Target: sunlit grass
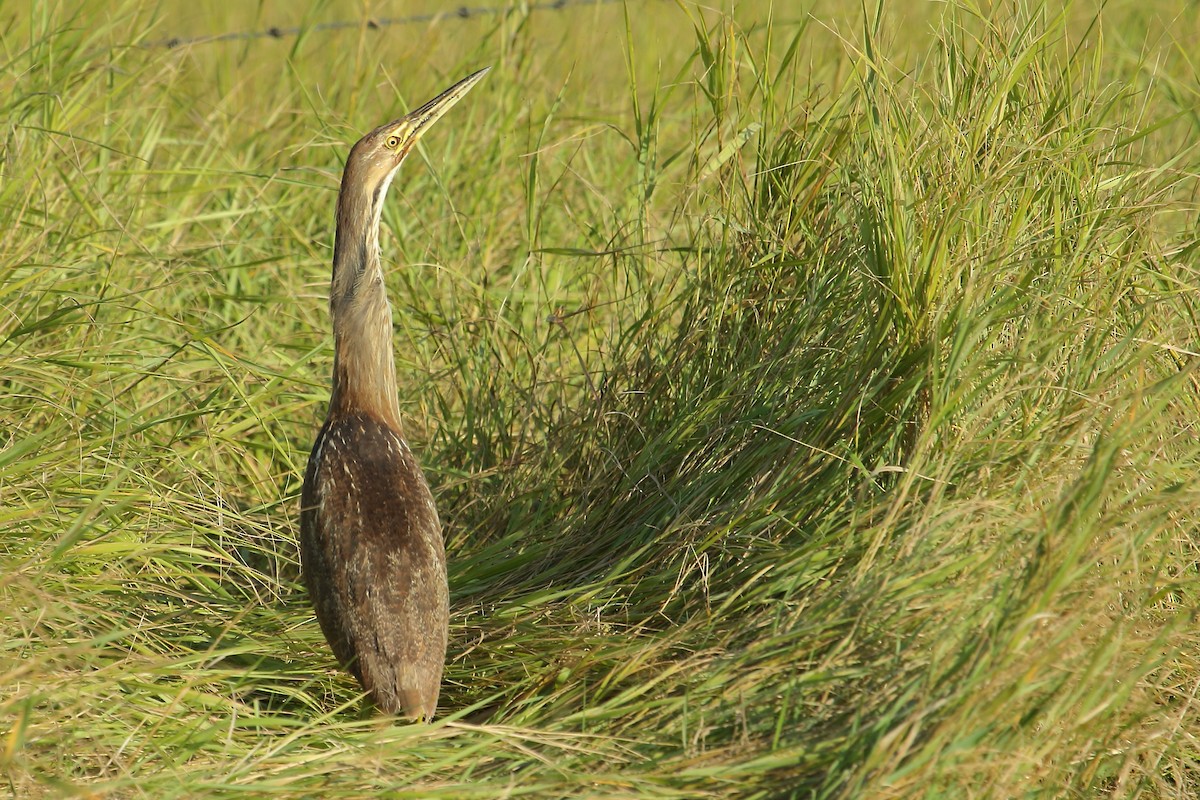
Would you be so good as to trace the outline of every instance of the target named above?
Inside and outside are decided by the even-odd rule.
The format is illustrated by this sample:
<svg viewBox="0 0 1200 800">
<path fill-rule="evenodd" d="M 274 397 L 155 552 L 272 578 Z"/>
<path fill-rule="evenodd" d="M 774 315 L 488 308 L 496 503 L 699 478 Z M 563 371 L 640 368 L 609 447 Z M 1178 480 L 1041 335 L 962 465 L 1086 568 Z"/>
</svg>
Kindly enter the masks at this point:
<svg viewBox="0 0 1200 800">
<path fill-rule="evenodd" d="M 0 153 L 0 420 L 0 758 L 11 795 L 147 797 L 1188 797 L 1195 794 L 1197 441 L 1196 72 L 1178 27 L 1197 24 L 1188 7 L 1165 1 L 1050 10 L 933 5 L 907 15 L 741 2 L 733 12 L 651 2 L 438 23 L 423 29 L 347 30 L 173 49 L 139 46 L 203 24 L 208 33 L 357 17 L 361 6 L 215 11 L 128 4 L 97 21 L 93 7 L 37 6 L 5 28 L 0 98 L 8 124 Z M 425 141 L 395 182 L 383 221 L 403 411 L 446 520 L 453 616 L 440 719 L 406 726 L 365 713 L 357 684 L 336 669 L 300 586 L 295 530 L 300 476 L 327 399 L 331 351 L 325 296 L 340 159 L 359 134 L 488 63 L 494 71 Z"/>
</svg>

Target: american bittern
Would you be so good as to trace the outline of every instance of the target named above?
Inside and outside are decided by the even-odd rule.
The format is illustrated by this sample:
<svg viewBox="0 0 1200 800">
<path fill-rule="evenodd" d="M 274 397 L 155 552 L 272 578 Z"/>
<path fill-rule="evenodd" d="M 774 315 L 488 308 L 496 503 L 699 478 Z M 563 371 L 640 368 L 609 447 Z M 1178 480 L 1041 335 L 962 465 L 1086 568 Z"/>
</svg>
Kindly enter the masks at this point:
<svg viewBox="0 0 1200 800">
<path fill-rule="evenodd" d="M 331 397 L 327 417 L 311 452 L 302 491 L 300 543 L 304 578 L 321 627 L 338 661 L 353 673 L 381 710 L 429 720 L 436 711 L 448 637 L 449 600 L 444 548 L 438 515 L 427 482 L 402 433 L 392 342 L 392 319 L 383 279 L 378 239 L 382 206 L 390 182 L 417 140 L 485 75 L 486 68 L 467 77 L 416 110 L 365 135 L 354 145 L 346 162 L 338 199 L 330 299 L 335 345 Z"/>
</svg>

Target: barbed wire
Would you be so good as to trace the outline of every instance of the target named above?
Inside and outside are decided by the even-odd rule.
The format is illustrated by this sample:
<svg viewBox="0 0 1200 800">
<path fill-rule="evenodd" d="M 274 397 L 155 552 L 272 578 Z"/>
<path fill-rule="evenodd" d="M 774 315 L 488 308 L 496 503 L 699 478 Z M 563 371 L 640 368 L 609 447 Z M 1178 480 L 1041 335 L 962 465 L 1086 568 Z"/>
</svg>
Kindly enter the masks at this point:
<svg viewBox="0 0 1200 800">
<path fill-rule="evenodd" d="M 280 39 L 298 35 L 303 31 L 327 31 L 365 27 L 375 30 L 401 25 L 435 22 L 447 19 L 468 19 L 478 17 L 495 16 L 522 10 L 527 12 L 544 11 L 558 11 L 575 6 L 596 6 L 612 4 L 623 0 L 546 0 L 519 5 L 462 7 L 452 10 L 415 14 L 403 17 L 369 18 L 365 20 L 343 20 L 317 23 L 309 26 L 272 27 L 264 30 L 231 32 L 193 37 L 174 37 L 141 44 L 146 49 L 160 47 L 173 48 L 230 41 L 271 38 Z"/>
</svg>

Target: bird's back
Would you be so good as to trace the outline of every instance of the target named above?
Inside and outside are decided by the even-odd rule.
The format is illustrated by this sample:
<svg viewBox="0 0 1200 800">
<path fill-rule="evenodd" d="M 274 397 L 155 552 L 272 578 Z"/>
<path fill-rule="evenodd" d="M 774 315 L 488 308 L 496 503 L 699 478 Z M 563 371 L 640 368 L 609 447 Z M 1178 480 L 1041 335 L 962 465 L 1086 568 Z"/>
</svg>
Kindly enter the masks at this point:
<svg viewBox="0 0 1200 800">
<path fill-rule="evenodd" d="M 309 461 L 302 492 L 300 539 L 303 573 L 319 622 L 337 658 L 352 671 L 384 711 L 431 719 L 436 709 L 447 642 L 449 605 L 444 546 L 432 495 L 415 459 L 401 435 L 365 412 L 332 416 L 322 428 Z"/>
</svg>

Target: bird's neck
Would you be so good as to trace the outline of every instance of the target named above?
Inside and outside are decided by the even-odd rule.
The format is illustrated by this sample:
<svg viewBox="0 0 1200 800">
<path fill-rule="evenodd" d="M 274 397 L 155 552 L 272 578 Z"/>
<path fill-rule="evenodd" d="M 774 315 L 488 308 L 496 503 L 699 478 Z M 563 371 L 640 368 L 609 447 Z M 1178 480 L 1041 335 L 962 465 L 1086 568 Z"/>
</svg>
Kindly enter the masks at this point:
<svg viewBox="0 0 1200 800">
<path fill-rule="evenodd" d="M 338 224 L 330 298 L 335 342 L 335 358 L 329 415 L 365 411 L 400 432 L 401 426 L 392 340 L 392 320 L 381 268 L 378 240 L 378 210 L 369 198 L 346 197 L 344 188 L 338 207 Z M 383 202 L 381 191 L 375 202 Z"/>
</svg>

